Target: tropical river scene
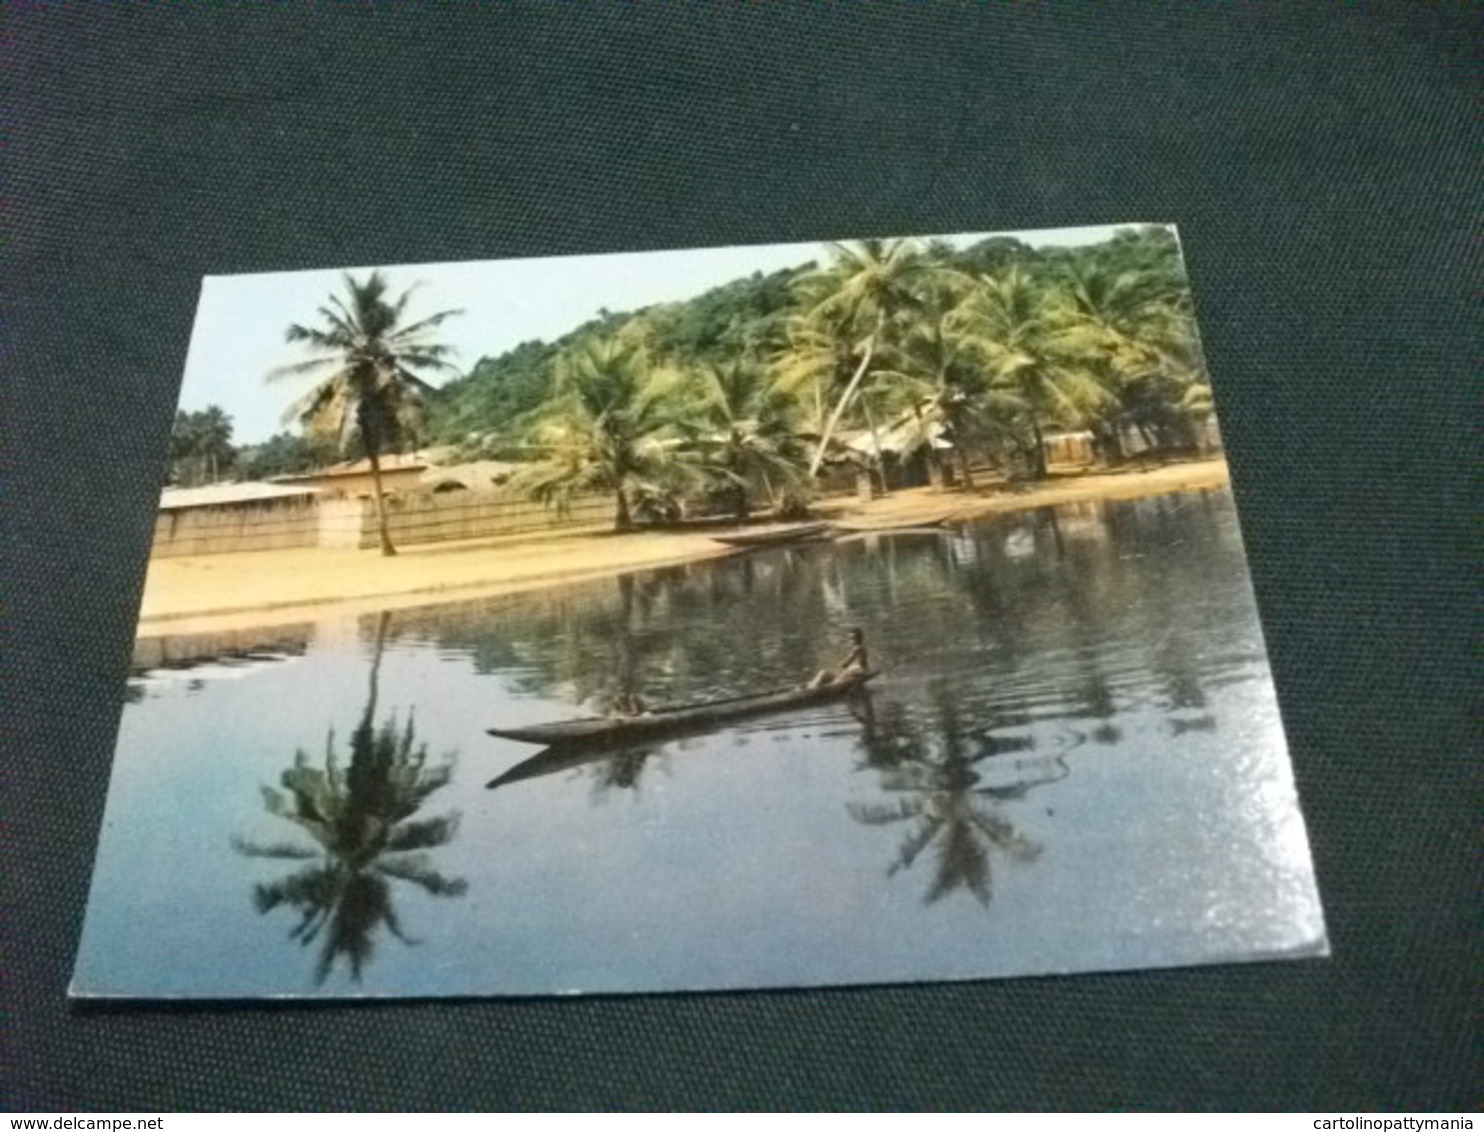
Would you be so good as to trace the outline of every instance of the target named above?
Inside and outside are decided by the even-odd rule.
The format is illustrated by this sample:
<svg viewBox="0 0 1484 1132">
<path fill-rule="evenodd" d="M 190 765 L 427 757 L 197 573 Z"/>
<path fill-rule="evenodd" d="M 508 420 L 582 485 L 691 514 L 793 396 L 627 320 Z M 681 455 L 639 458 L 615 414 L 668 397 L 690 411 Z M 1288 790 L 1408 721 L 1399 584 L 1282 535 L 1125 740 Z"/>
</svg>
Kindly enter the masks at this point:
<svg viewBox="0 0 1484 1132">
<path fill-rule="evenodd" d="M 1168 230 L 1151 227 L 1047 234 L 743 250 L 689 295 L 603 313 L 569 338 L 527 339 L 424 392 L 398 376 L 445 357 L 445 321 L 351 271 L 316 328 L 279 317 L 295 288 L 246 308 L 276 331 L 279 354 L 246 357 L 254 378 L 240 403 L 192 378 L 207 357 L 200 339 L 248 334 L 199 314 L 166 486 L 248 531 L 275 490 L 292 490 L 296 516 L 327 506 L 299 480 L 337 464 L 385 472 L 441 444 L 427 465 L 510 468 L 489 498 L 539 501 L 551 529 L 422 543 L 398 518 L 420 489 L 381 483 L 366 502 L 362 546 L 232 544 L 167 552 L 157 532 L 72 993 L 84 997 L 163 998 L 528 995 L 776 988 L 1053 974 L 1324 955 L 1325 927 L 1187 294 L 1158 277 L 1180 261 Z M 232 424 L 290 402 L 296 429 L 252 444 L 210 438 L 192 397 Z M 727 430 L 704 411 L 705 374 L 762 397 Z M 1019 339 L 997 336 L 989 290 L 1025 288 Z M 675 345 L 692 319 L 713 352 L 697 359 Z M 1098 322 L 1073 296 L 1079 283 L 1107 299 Z M 596 732 L 574 741 L 540 726 L 579 719 Z M 861 271 L 871 276 L 856 302 L 832 302 Z M 278 383 L 285 366 L 310 375 L 287 399 Z M 601 518 L 571 516 L 592 496 L 606 501 Z M 615 279 L 642 289 L 644 272 L 627 263 Z M 596 407 L 597 386 L 637 385 Z"/>
</svg>

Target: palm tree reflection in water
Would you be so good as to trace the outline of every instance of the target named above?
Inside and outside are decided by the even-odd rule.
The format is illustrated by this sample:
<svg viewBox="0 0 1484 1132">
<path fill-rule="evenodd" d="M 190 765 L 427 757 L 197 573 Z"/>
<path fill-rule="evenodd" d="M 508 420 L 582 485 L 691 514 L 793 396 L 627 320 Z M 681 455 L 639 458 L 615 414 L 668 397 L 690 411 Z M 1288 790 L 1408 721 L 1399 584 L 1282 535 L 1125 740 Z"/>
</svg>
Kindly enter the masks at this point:
<svg viewBox="0 0 1484 1132">
<path fill-rule="evenodd" d="M 937 689 L 934 696 L 937 719 L 931 740 L 894 704 L 882 718 L 869 718 L 862 743 L 867 756 L 866 767 L 878 771 L 883 792 L 904 795 L 893 804 L 847 803 L 847 810 L 856 821 L 872 826 L 911 823 L 887 876 L 909 869 L 929 846 L 936 846 L 936 872 L 924 900 L 931 905 L 957 889 L 965 889 L 986 907 L 992 896 L 990 849 L 994 848 L 1015 862 L 1028 863 L 1038 858 L 1042 846 L 1021 834 L 1000 811 L 1001 803 L 1021 799 L 1034 787 L 1065 778 L 1070 771 L 1062 757 L 1016 760 L 1016 777 L 1003 786 L 986 785 L 978 763 L 1006 758 L 1011 751 L 1030 748 L 1032 741 L 981 735 L 972 754 L 956 706 L 945 688 Z"/>
<path fill-rule="evenodd" d="M 375 933 L 380 925 L 406 944 L 417 942 L 405 934 L 392 900 L 392 880 L 404 881 L 436 897 L 458 897 L 466 891 L 467 882 L 442 876 L 424 851 L 448 843 L 458 830 L 458 813 L 412 820 L 426 798 L 451 781 L 452 764 L 427 766 L 427 744 L 416 744 L 413 720 L 400 727 L 394 716 L 378 727 L 375 722 L 377 679 L 386 627 L 386 614 L 379 625 L 366 708 L 350 739 L 349 766 L 342 766 L 336 756 L 333 730 L 328 734 L 323 767 L 314 766 L 302 748 L 281 778 L 282 790 L 262 788 L 266 812 L 300 826 L 317 844 L 317 849 L 292 843 L 260 844 L 236 837 L 232 844 L 240 854 L 259 858 L 315 861 L 289 876 L 253 887 L 253 902 L 261 915 L 286 904 L 302 916 L 289 935 L 305 946 L 322 940 L 315 968 L 315 982 L 321 985 L 343 957 L 356 981 L 373 954 Z"/>
</svg>

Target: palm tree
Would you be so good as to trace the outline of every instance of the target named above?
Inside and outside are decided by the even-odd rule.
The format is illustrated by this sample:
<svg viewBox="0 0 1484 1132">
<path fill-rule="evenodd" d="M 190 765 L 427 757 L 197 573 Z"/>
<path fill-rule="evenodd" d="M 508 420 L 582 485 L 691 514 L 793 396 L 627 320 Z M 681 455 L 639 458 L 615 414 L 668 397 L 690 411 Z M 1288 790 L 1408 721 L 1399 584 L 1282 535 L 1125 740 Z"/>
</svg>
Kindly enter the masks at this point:
<svg viewBox="0 0 1484 1132">
<path fill-rule="evenodd" d="M 314 765 L 304 750 L 296 751 L 293 765 L 280 776 L 281 790 L 262 789 L 266 812 L 300 827 L 312 839 L 313 847 L 294 842 L 263 844 L 237 838 L 233 848 L 247 857 L 313 862 L 286 877 L 254 886 L 254 904 L 261 914 L 285 905 L 299 911 L 301 919 L 289 935 L 306 945 L 323 938 L 315 970 L 316 982 L 322 983 L 343 955 L 355 980 L 372 954 L 375 930 L 380 926 L 409 944 L 392 901 L 392 880 L 409 883 L 436 897 L 460 896 L 468 887 L 462 879 L 447 879 L 435 870 L 425 850 L 448 843 L 457 832 L 458 814 L 413 820 L 426 798 L 450 781 L 452 765 L 428 766 L 426 743 L 416 747 L 412 720 L 400 728 L 394 718 L 376 726 L 377 679 L 386 627 L 385 614 L 379 624 L 366 707 L 350 738 L 351 758 L 343 767 L 336 756 L 333 730 L 327 738 L 323 766 Z"/>
<path fill-rule="evenodd" d="M 852 340 L 847 328 L 836 322 L 806 313 L 792 315 L 787 321 L 785 332 L 786 342 L 769 358 L 769 368 L 778 387 L 793 396 L 803 416 L 806 430 L 817 441 L 822 434 L 832 406 L 849 383 L 855 368 L 852 358 Z"/>
<path fill-rule="evenodd" d="M 727 365 L 705 365 L 697 372 L 699 391 L 683 426 L 705 469 L 731 489 L 737 518 L 747 518 L 750 494 L 761 487 L 776 511 L 787 492 L 801 483 L 802 451 L 794 424 L 794 402 L 777 383 L 771 381 L 765 370 L 749 359 L 740 358 Z"/>
<path fill-rule="evenodd" d="M 168 451 L 168 483 L 177 486 L 194 486 L 200 482 L 201 463 L 198 456 L 200 435 L 197 414 L 178 409 L 171 430 Z"/>
<path fill-rule="evenodd" d="M 211 483 L 217 482 L 224 467 L 230 464 L 235 454 L 231 441 L 233 430 L 232 419 L 217 405 L 212 404 L 197 414 L 196 438 L 197 452 L 203 462 L 209 469 Z"/>
<path fill-rule="evenodd" d="M 930 464 L 940 479 L 946 478 L 940 467 L 939 447 L 946 441 L 951 443 L 963 488 L 974 490 L 969 450 L 977 443 L 1004 430 L 1004 423 L 1022 412 L 1024 405 L 1012 391 L 992 387 L 981 357 L 985 345 L 965 328 L 955 306 L 947 303 L 913 324 L 890 354 L 891 368 L 880 370 L 880 377 L 895 379 L 897 399 L 905 404 L 892 426 L 907 448 L 927 450 Z"/>
<path fill-rule="evenodd" d="M 293 405 L 286 416 L 315 431 L 334 431 L 343 449 L 357 437 L 366 452 L 372 475 L 382 555 L 394 555 L 382 488 L 380 456 L 400 449 L 419 418 L 424 398 L 434 390 L 418 373 L 454 370 L 447 359 L 453 348 L 434 340 L 433 333 L 445 320 L 462 312 L 448 309 L 402 326 L 412 292 L 411 288 L 394 301 L 388 297 L 388 280 L 377 270 L 361 283 L 348 273 L 344 277 L 346 297 L 333 295 L 318 311 L 324 325 L 312 328 L 293 323 L 286 331 L 287 342 L 304 344 L 316 355 L 308 360 L 273 370 L 269 378 L 330 371 L 315 388 Z"/>
<path fill-rule="evenodd" d="M 600 490 L 614 493 L 616 533 L 633 529 L 635 507 L 643 502 L 670 498 L 680 485 L 692 477 L 681 455 L 673 418 L 673 375 L 649 369 L 642 348 L 612 340 L 587 341 L 559 361 L 555 395 L 537 414 L 529 440 L 544 456 L 516 480 L 533 498 L 564 509 L 574 496 Z"/>
<path fill-rule="evenodd" d="M 1018 399 L 1034 440 L 1034 474 L 1041 479 L 1047 475 L 1043 422 L 1072 423 L 1084 419 L 1089 411 L 1107 398 L 1106 391 L 1068 355 L 1057 337 L 1049 297 L 1015 267 L 1001 277 L 981 276 L 956 319 L 970 336 L 989 368 L 992 386 Z"/>
<path fill-rule="evenodd" d="M 842 416 L 856 398 L 893 320 L 902 312 L 921 306 L 920 286 L 936 266 L 917 241 L 867 239 L 854 244 L 832 244 L 835 260 L 831 268 L 802 280 L 804 294 L 813 300 L 809 313 L 812 319 L 829 327 L 847 344 L 855 368 L 824 426 L 808 472 L 815 476 Z M 874 422 L 867 419 L 875 436 Z M 876 443 L 878 463 L 881 454 Z"/>
<path fill-rule="evenodd" d="M 1117 272 L 1096 263 L 1066 268 L 1054 314 L 1062 350 L 1086 359 L 1112 394 L 1103 417 L 1113 417 L 1111 435 L 1116 455 L 1122 454 L 1119 438 L 1123 425 L 1132 423 L 1146 434 L 1146 442 L 1153 442 L 1148 430 L 1184 432 L 1210 414 L 1210 390 L 1205 383 L 1187 291 L 1180 278 L 1155 270 Z"/>
<path fill-rule="evenodd" d="M 223 469 L 231 465 L 238 453 L 231 443 L 233 428 L 232 419 L 216 404 L 196 412 L 178 410 L 172 427 L 169 451 L 172 480 L 192 486 L 207 482 L 217 482 Z"/>
</svg>

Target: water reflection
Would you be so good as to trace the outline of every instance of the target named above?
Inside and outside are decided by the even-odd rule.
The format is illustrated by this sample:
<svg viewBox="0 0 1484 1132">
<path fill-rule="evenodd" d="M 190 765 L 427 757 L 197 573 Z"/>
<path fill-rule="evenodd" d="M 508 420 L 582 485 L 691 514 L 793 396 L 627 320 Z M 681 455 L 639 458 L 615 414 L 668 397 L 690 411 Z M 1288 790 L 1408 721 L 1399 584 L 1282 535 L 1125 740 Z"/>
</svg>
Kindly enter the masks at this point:
<svg viewBox="0 0 1484 1132">
<path fill-rule="evenodd" d="M 595 801 L 608 792 L 619 790 L 637 790 L 643 773 L 651 760 L 659 757 L 661 748 L 655 744 L 616 750 L 612 747 L 548 747 L 486 783 L 488 789 L 494 789 L 529 780 L 576 770 L 586 771 L 593 784 Z"/>
<path fill-rule="evenodd" d="M 322 994 L 346 977 L 371 994 L 529 993 L 823 984 L 1176 963 L 1312 944 L 1317 914 L 1230 500 L 1182 496 L 1006 515 L 935 533 L 885 534 L 654 570 L 573 586 L 242 637 L 151 642 L 124 721 L 81 970 L 89 987 L 183 993 L 284 993 L 284 931 L 304 945 Z M 863 626 L 879 677 L 868 701 L 805 706 L 622 749 L 542 753 L 484 733 L 583 716 L 628 691 L 658 707 L 739 697 L 802 682 L 837 658 L 845 628 Z M 237 849 L 180 861 L 179 844 L 218 844 L 252 818 L 261 783 L 268 823 L 294 838 L 246 828 Z M 479 774 L 454 776 L 411 727 L 411 704 L 419 727 L 474 757 Z M 173 879 L 169 891 L 140 884 L 141 863 Z M 128 820 L 151 804 L 167 821 Z"/>
<path fill-rule="evenodd" d="M 1003 812 L 1003 803 L 1022 799 L 1034 787 L 1066 778 L 1070 771 L 1063 757 L 1011 760 L 1008 753 L 1035 745 L 1030 736 L 967 735 L 958 703 L 946 683 L 932 688 L 933 726 L 919 725 L 897 704 L 869 724 L 861 743 L 867 757 L 861 769 L 877 772 L 879 790 L 891 800 L 881 803 L 847 803 L 847 811 L 855 821 L 872 826 L 904 824 L 908 827 L 886 876 L 910 869 L 929 846 L 935 849 L 934 875 L 923 902 L 931 905 L 956 890 L 966 891 L 986 907 L 991 900 L 991 848 L 1016 862 L 1029 863 L 1042 853 L 1042 845 L 1022 835 Z"/>
<path fill-rule="evenodd" d="M 233 847 L 245 857 L 313 862 L 286 876 L 253 886 L 253 905 L 261 915 L 286 906 L 301 916 L 288 935 L 305 946 L 320 942 L 313 978 L 321 985 L 342 959 L 352 979 L 359 981 L 381 928 L 405 943 L 415 942 L 404 930 L 394 904 L 392 882 L 402 882 L 435 897 L 458 897 L 467 890 L 465 880 L 445 878 L 434 866 L 428 850 L 450 843 L 459 825 L 457 812 L 414 820 L 426 798 L 450 783 L 452 763 L 428 766 L 426 743 L 417 744 L 413 719 L 400 726 L 394 715 L 376 724 L 378 685 L 388 614 L 380 617 L 363 713 L 350 735 L 350 761 L 343 768 L 336 754 L 334 731 L 327 735 L 323 765 L 314 765 L 304 750 L 296 751 L 293 765 L 281 774 L 280 789 L 262 788 L 265 811 L 306 831 L 316 848 L 293 842 L 261 843 L 234 837 Z"/>
<path fill-rule="evenodd" d="M 134 645 L 125 702 L 141 702 L 148 686 L 182 682 L 190 691 L 199 692 L 216 680 L 245 678 L 264 668 L 298 660 L 304 656 L 314 635 L 314 625 L 305 623 L 289 625 L 174 636 L 137 638 Z"/>
</svg>

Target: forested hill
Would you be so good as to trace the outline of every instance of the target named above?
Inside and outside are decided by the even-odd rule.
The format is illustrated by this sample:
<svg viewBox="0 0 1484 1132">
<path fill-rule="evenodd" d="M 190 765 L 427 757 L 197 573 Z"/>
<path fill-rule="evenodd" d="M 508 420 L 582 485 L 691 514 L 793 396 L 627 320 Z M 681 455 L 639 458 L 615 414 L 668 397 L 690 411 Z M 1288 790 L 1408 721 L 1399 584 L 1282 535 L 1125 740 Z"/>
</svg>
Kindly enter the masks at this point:
<svg viewBox="0 0 1484 1132">
<path fill-rule="evenodd" d="M 789 269 L 740 278 L 689 300 L 627 312 L 599 311 L 596 317 L 552 342 L 530 341 L 496 357 L 482 357 L 466 375 L 446 384 L 432 406 L 426 434 L 433 443 L 473 446 L 492 453 L 517 439 L 524 422 L 552 396 L 556 360 L 582 344 L 600 339 L 641 345 L 653 363 L 672 363 L 683 369 L 706 363 L 729 364 L 745 358 L 776 365 L 790 348 L 789 321 L 813 306 L 806 278 L 819 274 L 813 262 Z M 1106 278 L 1130 275 L 1159 279 L 1183 292 L 1185 285 L 1175 236 L 1169 228 L 1150 226 L 1119 230 L 1109 241 L 1078 248 L 1052 247 L 1036 248 L 1009 236 L 993 236 L 960 251 L 940 240 L 928 244 L 928 255 L 944 267 L 969 278 L 998 277 L 1014 270 L 1043 294 L 1069 277 L 1094 271 Z"/>
<path fill-rule="evenodd" d="M 582 343 L 597 338 L 641 338 L 655 361 L 722 363 L 742 353 L 774 353 L 786 344 L 786 319 L 797 311 L 796 280 L 816 269 L 812 261 L 795 268 L 741 278 L 682 302 L 652 306 L 631 312 L 599 311 L 597 316 L 552 342 L 529 341 L 498 357 L 482 357 L 465 376 L 446 384 L 432 407 L 428 433 L 435 443 L 467 443 L 473 436 L 493 439 L 542 405 L 551 394 L 555 359 Z"/>
<path fill-rule="evenodd" d="M 438 330 L 454 309 L 400 324 L 407 297 L 393 298 L 383 275 L 347 280 L 347 294 L 321 310 L 326 327 L 290 327 L 290 337 L 318 351 L 305 365 L 332 370 L 298 412 L 302 430 L 240 453 L 230 448 L 230 420 L 218 409 L 180 416 L 173 441 L 171 483 L 185 484 L 241 475 L 264 477 L 364 453 L 377 477 L 380 456 L 428 443 L 451 446 L 455 460 L 492 457 L 519 463 L 509 480 L 516 490 L 559 509 L 594 493 L 614 496 L 616 530 L 719 506 L 744 519 L 755 505 L 779 515 L 803 513 L 830 473 L 887 490 L 893 482 L 931 482 L 975 491 L 976 468 L 1007 478 L 1045 479 L 1065 429 L 1079 432 L 1091 458 L 1110 465 L 1134 456 L 1202 453 L 1220 444 L 1177 240 L 1168 228 L 1122 229 L 1103 242 L 1081 247 L 1035 247 L 1000 235 L 961 249 L 944 240 L 862 240 L 821 249 L 821 261 L 739 278 L 690 299 L 621 313 L 604 310 L 551 343 L 532 341 L 477 365 L 430 398 L 415 373 L 445 371 L 450 350 Z"/>
<path fill-rule="evenodd" d="M 866 330 L 850 315 L 820 320 L 821 304 L 841 270 L 838 251 L 823 249 L 822 260 L 769 274 L 755 273 L 686 300 L 622 313 L 606 310 L 551 343 L 531 340 L 500 356 L 481 358 L 467 374 L 447 384 L 432 405 L 425 435 L 436 444 L 455 444 L 468 454 L 516 454 L 527 437 L 531 417 L 551 402 L 559 360 L 596 341 L 639 348 L 649 364 L 692 373 L 711 365 L 760 365 L 785 375 L 792 364 L 819 366 L 806 353 L 833 352 L 838 382 L 848 378 Z M 946 291 L 906 304 L 892 319 L 919 312 L 919 322 L 930 323 L 929 313 L 988 285 L 1008 286 L 1034 307 L 1020 313 L 1040 326 L 1041 313 L 1057 309 L 1064 323 L 1070 306 L 1145 300 L 1153 288 L 1189 316 L 1189 296 L 1174 231 L 1163 226 L 1117 230 L 1109 240 L 1078 248 L 1035 247 L 1009 236 L 992 236 L 962 250 L 941 239 L 918 246 Z M 817 333 L 828 324 L 845 337 L 823 344 Z M 805 322 L 817 331 L 813 343 L 799 330 Z M 1102 295 L 1073 294 L 1091 284 Z M 873 366 L 888 365 L 883 352 Z"/>
</svg>

